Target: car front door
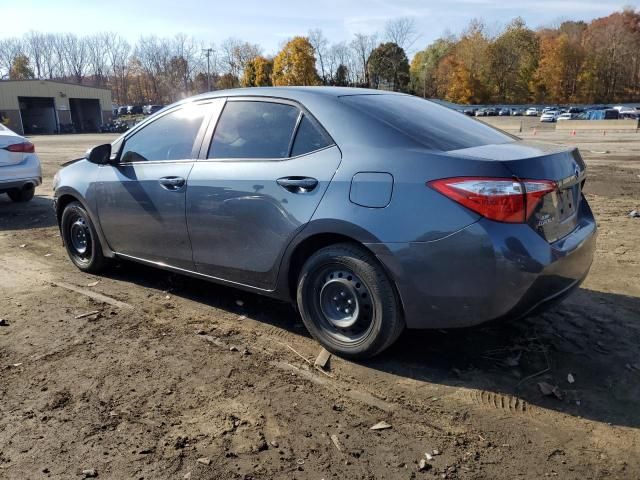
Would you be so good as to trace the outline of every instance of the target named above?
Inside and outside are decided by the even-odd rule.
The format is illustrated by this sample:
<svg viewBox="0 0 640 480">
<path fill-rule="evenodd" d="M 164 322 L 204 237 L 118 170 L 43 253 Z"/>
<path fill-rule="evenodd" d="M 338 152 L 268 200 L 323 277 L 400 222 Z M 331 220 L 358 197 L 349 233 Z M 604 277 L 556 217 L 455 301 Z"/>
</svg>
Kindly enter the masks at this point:
<svg viewBox="0 0 640 480">
<path fill-rule="evenodd" d="M 193 166 L 206 127 L 205 123 L 209 110 L 209 104 L 186 104 L 169 111 L 125 138 L 124 142 L 116 154 L 115 163 L 101 167 L 96 188 L 97 207 L 100 224 L 111 249 L 120 254 L 185 269 L 194 270 L 192 252 L 186 225 L 185 206 L 188 176 Z"/>
<path fill-rule="evenodd" d="M 200 273 L 238 283 L 266 289 L 274 287 L 281 257 L 289 242 L 311 218 L 341 160 L 340 151 L 329 136 L 313 117 L 296 104 L 287 101 L 229 98 L 226 103 L 215 127 L 206 157 L 195 163 L 189 177 L 187 193 L 187 219 L 196 267 Z"/>
</svg>

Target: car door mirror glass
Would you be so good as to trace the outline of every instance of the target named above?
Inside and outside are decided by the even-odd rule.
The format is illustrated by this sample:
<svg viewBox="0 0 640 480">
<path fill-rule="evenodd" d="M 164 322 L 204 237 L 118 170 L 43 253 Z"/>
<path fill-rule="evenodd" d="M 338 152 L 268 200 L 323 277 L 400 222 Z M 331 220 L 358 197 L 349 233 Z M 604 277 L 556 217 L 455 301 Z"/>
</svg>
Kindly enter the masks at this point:
<svg viewBox="0 0 640 480">
<path fill-rule="evenodd" d="M 86 157 L 89 162 L 100 165 L 108 164 L 110 162 L 111 150 L 111 144 L 104 144 L 93 147 L 87 151 Z"/>
</svg>

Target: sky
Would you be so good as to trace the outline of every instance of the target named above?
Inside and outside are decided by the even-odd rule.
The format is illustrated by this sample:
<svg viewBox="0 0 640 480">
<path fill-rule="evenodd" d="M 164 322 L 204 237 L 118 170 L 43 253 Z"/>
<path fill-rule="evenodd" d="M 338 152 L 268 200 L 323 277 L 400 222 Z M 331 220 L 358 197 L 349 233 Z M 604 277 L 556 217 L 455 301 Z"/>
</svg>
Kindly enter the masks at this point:
<svg viewBox="0 0 640 480">
<path fill-rule="evenodd" d="M 421 35 L 411 50 L 421 49 L 437 38 L 447 33 L 457 34 L 474 18 L 483 18 L 490 30 L 497 31 L 512 18 L 520 15 L 531 28 L 556 24 L 563 20 L 589 20 L 606 15 L 627 5 L 640 9 L 638 0 L 521 0 L 359 0 L 345 1 L 285 0 L 279 1 L 257 0 L 80 0 L 0 0 L 0 37 L 19 36 L 29 30 L 86 34 L 102 31 L 116 31 L 133 43 L 141 35 L 173 36 L 178 33 L 186 33 L 205 43 L 219 44 L 225 38 L 236 37 L 262 46 L 265 54 L 275 53 L 284 41 L 296 35 L 305 34 L 310 28 L 320 28 L 331 42 L 348 40 L 356 33 L 383 32 L 385 23 L 390 19 L 401 17 L 413 18 Z"/>
</svg>

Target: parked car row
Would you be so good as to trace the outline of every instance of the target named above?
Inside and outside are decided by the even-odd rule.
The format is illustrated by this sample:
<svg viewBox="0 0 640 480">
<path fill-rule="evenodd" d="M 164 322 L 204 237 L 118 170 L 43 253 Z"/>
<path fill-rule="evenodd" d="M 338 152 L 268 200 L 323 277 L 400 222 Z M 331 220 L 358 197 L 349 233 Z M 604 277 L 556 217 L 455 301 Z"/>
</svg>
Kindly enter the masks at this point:
<svg viewBox="0 0 640 480">
<path fill-rule="evenodd" d="M 640 119 L 640 109 L 622 105 L 611 107 L 600 105 L 595 105 L 587 108 L 551 106 L 542 108 L 536 107 L 530 107 L 525 109 L 524 107 L 472 107 L 459 110 L 466 115 L 478 117 L 497 116 L 517 116 L 540 117 L 540 122 L 552 122 L 581 119 L 588 120 L 629 119 Z"/>
<path fill-rule="evenodd" d="M 466 109 L 462 111 L 465 115 L 472 116 L 480 117 L 485 116 L 521 116 L 524 114 L 524 110 L 520 108 L 511 108 L 507 107 L 499 108 L 494 108 L 491 107 L 487 108 L 474 108 Z"/>
<path fill-rule="evenodd" d="M 152 104 L 148 105 L 138 105 L 116 106 L 113 107 L 113 116 L 136 115 L 149 115 L 153 114 L 157 112 L 165 107 L 165 105 L 159 104 Z"/>
</svg>

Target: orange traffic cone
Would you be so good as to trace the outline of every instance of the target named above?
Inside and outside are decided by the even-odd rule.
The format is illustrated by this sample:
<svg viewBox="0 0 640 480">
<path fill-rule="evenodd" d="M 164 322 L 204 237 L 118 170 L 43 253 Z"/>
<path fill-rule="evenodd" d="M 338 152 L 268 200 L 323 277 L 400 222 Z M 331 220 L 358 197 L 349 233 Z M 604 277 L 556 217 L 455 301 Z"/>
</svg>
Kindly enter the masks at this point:
<svg viewBox="0 0 640 480">
<path fill-rule="evenodd" d="M 573 131 L 572 129 L 571 136 L 576 136 L 576 130 L 574 129 Z"/>
</svg>

